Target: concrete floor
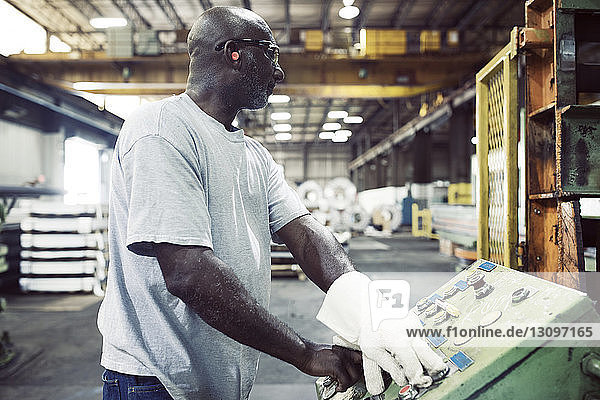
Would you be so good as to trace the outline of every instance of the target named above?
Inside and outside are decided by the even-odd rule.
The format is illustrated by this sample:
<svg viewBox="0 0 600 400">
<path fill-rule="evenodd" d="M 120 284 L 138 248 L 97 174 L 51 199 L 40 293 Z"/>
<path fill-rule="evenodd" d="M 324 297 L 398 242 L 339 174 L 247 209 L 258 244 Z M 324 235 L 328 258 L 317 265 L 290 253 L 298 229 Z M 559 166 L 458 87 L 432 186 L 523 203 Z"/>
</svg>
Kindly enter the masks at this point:
<svg viewBox="0 0 600 400">
<path fill-rule="evenodd" d="M 47 399 L 76 400 L 96 400 L 101 398 L 100 376 L 102 369 L 99 365 L 101 338 L 97 330 L 95 321 L 100 299 L 92 295 L 70 294 L 30 294 L 7 296 L 8 311 L 0 315 L 0 329 L 9 331 L 13 342 L 22 348 L 29 361 L 13 374 L 0 370 L 0 399 L 38 400 Z M 359 237 L 350 241 L 350 254 L 357 268 L 374 279 L 406 279 L 411 285 L 411 306 L 420 298 L 430 293 L 454 275 L 456 260 L 439 254 L 437 241 L 414 238 L 407 234 L 398 234 L 390 238 Z M 331 343 L 332 332 L 314 318 L 325 294 L 308 281 L 278 278 L 273 280 L 271 304 L 271 311 L 302 335 L 314 341 Z M 257 379 L 250 398 L 254 400 L 279 398 L 300 400 L 315 399 L 314 382 L 315 378 L 304 374 L 284 362 L 262 354 Z"/>
</svg>

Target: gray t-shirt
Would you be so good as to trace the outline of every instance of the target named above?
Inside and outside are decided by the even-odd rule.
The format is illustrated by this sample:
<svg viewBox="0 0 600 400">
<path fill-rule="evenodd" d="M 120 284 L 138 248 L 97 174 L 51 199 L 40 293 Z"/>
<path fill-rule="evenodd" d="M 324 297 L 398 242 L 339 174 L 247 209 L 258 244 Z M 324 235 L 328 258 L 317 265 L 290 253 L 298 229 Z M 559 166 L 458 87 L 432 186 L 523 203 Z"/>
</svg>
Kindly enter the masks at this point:
<svg viewBox="0 0 600 400">
<path fill-rule="evenodd" d="M 102 367 L 128 374 L 157 376 L 175 399 L 246 399 L 255 377 L 259 355 L 257 351 L 232 340 L 207 324 L 181 300 L 167 291 L 161 270 L 153 251 L 152 243 L 163 242 L 211 247 L 216 255 L 232 268 L 241 282 L 262 306 L 268 307 L 270 292 L 270 237 L 277 241 L 276 232 L 291 220 L 308 213 L 296 194 L 285 182 L 282 171 L 262 145 L 238 131 L 229 132 L 217 121 L 202 111 L 187 94 L 183 94 L 141 106 L 124 124 L 118 139 L 112 164 L 109 227 L 110 263 L 106 294 L 99 312 L 98 327 L 103 336 Z"/>
</svg>

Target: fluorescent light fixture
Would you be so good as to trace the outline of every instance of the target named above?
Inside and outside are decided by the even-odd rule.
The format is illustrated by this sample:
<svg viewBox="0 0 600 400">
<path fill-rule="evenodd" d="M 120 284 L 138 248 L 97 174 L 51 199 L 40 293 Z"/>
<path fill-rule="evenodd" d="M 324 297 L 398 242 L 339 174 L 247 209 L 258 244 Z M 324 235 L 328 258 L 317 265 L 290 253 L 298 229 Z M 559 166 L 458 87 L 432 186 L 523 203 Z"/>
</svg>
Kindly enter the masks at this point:
<svg viewBox="0 0 600 400">
<path fill-rule="evenodd" d="M 329 131 L 323 131 L 319 133 L 319 137 L 320 139 L 329 140 L 333 138 L 334 137 L 334 133 Z"/>
<path fill-rule="evenodd" d="M 279 121 L 280 120 L 288 120 L 291 118 L 291 114 L 288 112 L 275 112 L 271 114 L 271 119 Z"/>
<path fill-rule="evenodd" d="M 273 129 L 277 132 L 289 132 L 292 128 L 293 127 L 289 124 L 275 124 L 273 127 Z"/>
<path fill-rule="evenodd" d="M 348 112 L 340 110 L 335 110 L 333 111 L 329 111 L 327 117 L 333 119 L 337 119 L 344 118 L 348 116 Z"/>
<path fill-rule="evenodd" d="M 336 122 L 334 123 L 326 123 L 322 125 L 323 130 L 328 131 L 333 131 L 341 129 L 341 124 L 340 124 Z"/>
<path fill-rule="evenodd" d="M 335 132 L 335 136 L 344 136 L 348 137 L 352 135 L 352 131 L 348 130 L 338 130 Z"/>
<path fill-rule="evenodd" d="M 343 7 L 339 10 L 338 14 L 341 18 L 346 19 L 352 19 L 358 16 L 360 12 L 360 10 L 356 7 L 351 5 Z"/>
<path fill-rule="evenodd" d="M 363 118 L 360 116 L 348 116 L 343 119 L 344 124 L 345 123 L 350 124 L 358 124 L 363 122 Z"/>
<path fill-rule="evenodd" d="M 279 141 L 286 141 L 291 139 L 292 137 L 292 135 L 288 132 L 280 132 L 282 133 L 278 133 L 275 135 L 275 139 Z"/>
<path fill-rule="evenodd" d="M 123 18 L 90 18 L 90 23 L 94 28 L 98 29 L 102 29 L 114 27 L 123 27 L 127 25 L 127 20 Z"/>
<path fill-rule="evenodd" d="M 354 4 L 354 0 L 343 0 L 344 7 L 345 6 L 352 6 Z"/>
<path fill-rule="evenodd" d="M 49 50 L 56 53 L 59 52 L 69 52 L 71 51 L 71 47 L 67 44 L 54 35 L 50 36 L 49 46 Z"/>
<path fill-rule="evenodd" d="M 348 140 L 348 137 L 343 135 L 337 136 L 337 135 L 332 138 L 332 142 L 340 143 L 345 142 Z"/>
<path fill-rule="evenodd" d="M 271 103 L 287 103 L 290 101 L 290 97 L 286 95 L 270 95 L 268 99 L 268 102 Z"/>
</svg>

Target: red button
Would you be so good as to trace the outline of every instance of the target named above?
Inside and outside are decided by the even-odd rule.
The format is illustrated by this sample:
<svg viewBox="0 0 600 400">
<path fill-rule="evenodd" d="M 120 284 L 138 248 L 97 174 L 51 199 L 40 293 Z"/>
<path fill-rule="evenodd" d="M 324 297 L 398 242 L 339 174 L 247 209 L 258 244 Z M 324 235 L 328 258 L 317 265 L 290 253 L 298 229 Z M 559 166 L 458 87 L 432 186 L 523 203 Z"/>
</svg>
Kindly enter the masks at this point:
<svg viewBox="0 0 600 400">
<path fill-rule="evenodd" d="M 405 385 L 404 388 L 403 386 L 399 392 L 401 394 L 402 394 L 410 390 L 411 389 L 411 385 Z"/>
</svg>

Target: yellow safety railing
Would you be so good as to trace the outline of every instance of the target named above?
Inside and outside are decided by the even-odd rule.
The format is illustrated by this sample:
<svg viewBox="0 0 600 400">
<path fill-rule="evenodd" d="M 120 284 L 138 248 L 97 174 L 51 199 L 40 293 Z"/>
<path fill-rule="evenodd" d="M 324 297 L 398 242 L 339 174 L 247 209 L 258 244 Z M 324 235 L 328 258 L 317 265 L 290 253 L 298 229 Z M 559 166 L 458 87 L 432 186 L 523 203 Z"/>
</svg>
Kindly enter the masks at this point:
<svg viewBox="0 0 600 400">
<path fill-rule="evenodd" d="M 479 221 L 478 238 L 478 256 L 512 268 L 516 268 L 516 246 L 518 238 L 517 213 L 518 183 L 517 148 L 518 135 L 517 130 L 517 61 L 515 47 L 509 44 L 500 51 L 476 76 L 476 113 L 477 155 L 479 167 L 479 191 L 478 214 Z"/>
</svg>

